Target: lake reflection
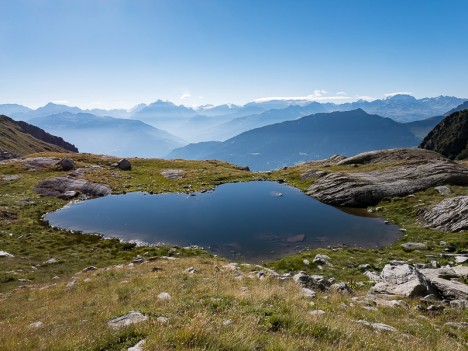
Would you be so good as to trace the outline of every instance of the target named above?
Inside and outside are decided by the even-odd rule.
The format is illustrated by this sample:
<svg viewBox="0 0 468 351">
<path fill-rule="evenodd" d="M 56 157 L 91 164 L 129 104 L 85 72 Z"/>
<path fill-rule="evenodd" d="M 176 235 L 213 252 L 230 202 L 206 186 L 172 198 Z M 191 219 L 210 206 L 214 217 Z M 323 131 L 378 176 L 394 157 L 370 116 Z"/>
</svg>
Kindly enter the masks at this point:
<svg viewBox="0 0 468 351">
<path fill-rule="evenodd" d="M 304 248 L 323 247 L 340 244 L 365 247 L 382 247 L 396 240 L 399 234 L 398 227 L 391 225 L 385 225 L 383 219 L 377 218 L 355 216 L 322 203 L 306 195 L 296 188 L 274 182 L 249 182 L 245 183 L 231 183 L 218 186 L 214 191 L 203 193 L 195 193 L 193 197 L 186 194 L 165 194 L 151 195 L 139 192 L 122 195 L 113 195 L 76 203 L 46 215 L 45 219 L 52 225 L 61 228 L 118 237 L 127 240 L 139 240 L 151 243 L 161 243 L 187 246 L 192 244 L 201 246 L 216 254 L 230 259 L 257 262 L 279 258 L 299 251 Z"/>
</svg>

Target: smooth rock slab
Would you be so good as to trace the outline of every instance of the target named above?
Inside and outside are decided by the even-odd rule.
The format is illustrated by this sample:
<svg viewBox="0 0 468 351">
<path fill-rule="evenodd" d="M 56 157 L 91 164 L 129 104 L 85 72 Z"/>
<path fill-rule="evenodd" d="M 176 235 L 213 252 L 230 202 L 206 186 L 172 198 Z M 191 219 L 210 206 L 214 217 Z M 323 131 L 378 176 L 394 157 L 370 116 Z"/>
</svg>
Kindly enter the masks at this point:
<svg viewBox="0 0 468 351">
<path fill-rule="evenodd" d="M 439 292 L 445 299 L 452 300 L 468 300 L 468 285 L 454 280 L 443 279 L 445 277 L 449 278 L 453 271 L 453 276 L 457 276 L 455 271 L 451 270 L 450 269 L 447 273 L 447 269 L 423 269 L 420 271 L 423 275 L 432 285 L 436 287 Z"/>
<path fill-rule="evenodd" d="M 455 232 L 468 230 L 468 196 L 459 196 L 457 197 L 449 198 L 442 201 L 424 213 L 421 220 L 422 224 L 426 226 L 451 232 Z"/>
<path fill-rule="evenodd" d="M 313 310 L 308 313 L 311 315 L 317 316 L 324 315 L 326 312 L 322 310 L 321 310 Z"/>
<path fill-rule="evenodd" d="M 56 177 L 47 179 L 38 183 L 33 191 L 45 196 L 51 196 L 61 198 L 69 198 L 70 191 L 78 192 L 91 197 L 98 197 L 111 194 L 112 190 L 109 186 L 102 184 L 94 183 L 81 179 L 75 179 L 71 177 Z"/>
<path fill-rule="evenodd" d="M 401 247 L 404 249 L 408 250 L 425 249 L 427 248 L 426 244 L 422 243 L 409 242 L 407 243 L 401 244 Z"/>
<path fill-rule="evenodd" d="M 334 173 L 321 177 L 306 190 L 307 194 L 327 204 L 340 206 L 363 207 L 375 205 L 385 198 L 406 196 L 425 189 L 443 184 L 460 185 L 468 185 L 468 168 L 448 161 L 436 160 L 422 163 L 410 164 L 396 168 L 357 173 Z"/>
<path fill-rule="evenodd" d="M 149 318 L 148 317 L 139 312 L 133 311 L 132 311 L 126 315 L 121 316 L 111 320 L 108 322 L 108 326 L 114 329 L 118 329 L 122 327 L 141 322 L 145 321 Z"/>
</svg>

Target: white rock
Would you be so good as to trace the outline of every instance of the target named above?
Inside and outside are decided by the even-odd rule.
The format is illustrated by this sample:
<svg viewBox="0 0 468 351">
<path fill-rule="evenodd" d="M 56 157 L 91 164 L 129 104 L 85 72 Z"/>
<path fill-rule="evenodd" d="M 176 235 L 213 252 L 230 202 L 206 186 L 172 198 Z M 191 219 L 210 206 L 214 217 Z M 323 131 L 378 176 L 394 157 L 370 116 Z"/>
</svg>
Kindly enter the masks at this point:
<svg viewBox="0 0 468 351">
<path fill-rule="evenodd" d="M 318 316 L 326 314 L 325 313 L 325 311 L 321 310 L 313 310 L 308 313 L 311 315 Z"/>
<path fill-rule="evenodd" d="M 232 324 L 234 322 L 230 319 L 226 320 L 223 321 L 223 326 L 228 326 Z"/>
<path fill-rule="evenodd" d="M 34 322 L 29 325 L 30 328 L 35 328 L 33 329 L 42 328 L 44 325 L 44 323 L 40 321 L 36 321 L 38 322 Z"/>
<path fill-rule="evenodd" d="M 172 298 L 170 294 L 166 292 L 163 292 L 161 293 L 156 297 L 160 300 L 171 300 Z"/>
<path fill-rule="evenodd" d="M 455 261 L 458 263 L 463 263 L 468 261 L 468 256 L 455 256 Z"/>
<path fill-rule="evenodd" d="M 14 257 L 13 255 L 5 251 L 0 251 L 0 258 L 7 257 Z"/>
<path fill-rule="evenodd" d="M 388 325 L 381 323 L 373 323 L 363 320 L 357 320 L 356 323 L 358 323 L 369 326 L 375 329 L 380 330 L 388 331 L 392 332 L 396 332 L 397 330 L 397 329 Z"/>
<path fill-rule="evenodd" d="M 156 319 L 159 323 L 164 324 L 165 324 L 170 320 L 167 317 L 161 316 Z"/>
<path fill-rule="evenodd" d="M 309 265 L 310 263 L 310 261 L 306 259 L 304 259 L 303 262 L 305 265 Z"/>
<path fill-rule="evenodd" d="M 59 260 L 55 258 L 52 258 L 48 259 L 48 260 L 43 263 L 45 264 L 54 264 L 59 262 Z"/>
<path fill-rule="evenodd" d="M 313 290 L 306 288 L 302 288 L 302 290 L 303 296 L 311 298 L 313 298 L 317 295 L 316 294 Z"/>
<path fill-rule="evenodd" d="M 108 326 L 114 329 L 116 329 L 133 324 L 142 322 L 147 320 L 149 318 L 148 317 L 139 312 L 133 311 L 132 311 L 125 315 L 121 316 L 111 320 L 108 322 Z"/>
<path fill-rule="evenodd" d="M 145 340 L 142 340 L 137 343 L 137 344 L 132 347 L 128 348 L 127 351 L 143 351 L 143 345 L 145 344 Z"/>
</svg>

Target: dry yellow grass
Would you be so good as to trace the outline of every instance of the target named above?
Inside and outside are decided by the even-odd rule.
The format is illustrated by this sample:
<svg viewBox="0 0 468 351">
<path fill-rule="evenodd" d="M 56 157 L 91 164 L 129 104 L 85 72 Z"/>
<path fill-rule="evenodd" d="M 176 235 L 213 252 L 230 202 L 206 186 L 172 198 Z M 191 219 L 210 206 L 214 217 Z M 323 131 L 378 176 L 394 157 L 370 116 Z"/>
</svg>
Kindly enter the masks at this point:
<svg viewBox="0 0 468 351">
<path fill-rule="evenodd" d="M 442 325 L 447 321 L 460 321 L 467 317 L 465 312 L 452 310 L 438 315 L 423 315 L 414 308 L 415 301 L 408 301 L 411 309 L 381 308 L 377 311 L 367 311 L 349 296 L 321 292 L 313 299 L 303 297 L 300 288 L 290 279 L 282 281 L 275 278 L 258 279 L 252 271 L 260 268 L 252 266 L 241 266 L 241 275 L 226 267 L 223 260 L 204 258 L 182 258 L 174 260 L 159 259 L 139 265 L 115 266 L 77 275 L 75 286 L 65 287 L 70 280 L 13 291 L 0 302 L 0 350 L 125 350 L 142 339 L 146 339 L 145 350 L 383 350 L 465 350 L 467 338 L 460 330 L 450 330 Z M 131 311 L 139 311 L 149 317 L 147 321 L 117 330 L 108 327 L 107 321 Z M 385 323 L 396 328 L 399 332 L 378 332 L 354 320 Z M 172 296 L 171 300 L 161 301 L 156 297 L 164 291 Z M 316 308 L 326 311 L 325 315 L 313 316 L 308 313 Z M 184 271 L 191 265 L 197 270 L 193 275 Z M 29 325 L 40 320 L 43 327 L 34 328 Z M 168 317 L 168 323 L 158 322 L 157 317 Z"/>
</svg>

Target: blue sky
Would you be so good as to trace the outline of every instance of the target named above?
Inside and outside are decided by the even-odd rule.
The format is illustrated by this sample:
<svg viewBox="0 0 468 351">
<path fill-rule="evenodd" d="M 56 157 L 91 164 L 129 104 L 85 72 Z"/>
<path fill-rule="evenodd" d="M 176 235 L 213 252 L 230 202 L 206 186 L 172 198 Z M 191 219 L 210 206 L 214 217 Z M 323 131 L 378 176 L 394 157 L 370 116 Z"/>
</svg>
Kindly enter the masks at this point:
<svg viewBox="0 0 468 351">
<path fill-rule="evenodd" d="M 466 23 L 468 0 L 324 0 L 320 1 L 278 0 L 61 0 L 0 0 L 0 103 L 21 103 L 35 108 L 49 101 L 60 101 L 86 108 L 130 107 L 140 102 L 149 102 L 162 99 L 188 105 L 239 103 L 270 97 L 308 97 L 316 100 L 347 101 L 363 96 L 379 98 L 394 92 L 410 92 L 417 97 L 448 95 L 468 97 L 468 27 Z"/>
</svg>

